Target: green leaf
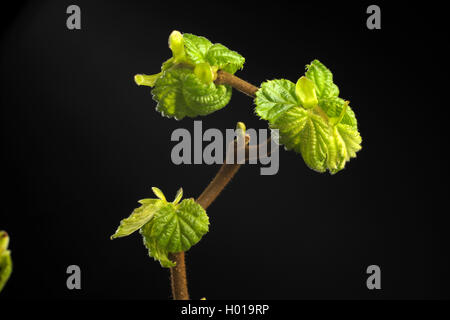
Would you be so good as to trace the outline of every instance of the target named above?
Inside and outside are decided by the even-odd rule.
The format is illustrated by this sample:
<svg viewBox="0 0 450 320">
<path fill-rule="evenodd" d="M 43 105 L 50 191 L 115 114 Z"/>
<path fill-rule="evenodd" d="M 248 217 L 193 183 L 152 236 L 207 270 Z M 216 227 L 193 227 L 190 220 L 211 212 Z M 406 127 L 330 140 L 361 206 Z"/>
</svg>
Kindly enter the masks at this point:
<svg viewBox="0 0 450 320">
<path fill-rule="evenodd" d="M 238 53 L 229 49 L 225 46 L 219 43 L 213 44 L 206 38 L 187 33 L 183 34 L 186 55 L 190 63 L 197 65 L 203 63 L 209 63 L 210 66 L 214 66 L 221 70 L 234 74 L 237 70 L 242 69 L 245 62 L 245 59 Z"/>
<path fill-rule="evenodd" d="M 331 130 L 330 138 L 328 142 L 328 149 L 327 166 L 331 174 L 334 174 L 343 169 L 347 160 L 348 162 L 351 158 L 356 157 L 356 152 L 361 149 L 360 142 L 361 144 L 361 138 L 358 131 L 353 129 L 352 127 L 344 124 L 339 124 L 336 126 L 334 126 Z"/>
<path fill-rule="evenodd" d="M 142 205 L 134 210 L 131 215 L 127 218 L 121 221 L 119 226 L 114 235 L 111 236 L 111 239 L 127 236 L 141 228 L 144 225 L 153 218 L 153 217 L 164 204 L 164 201 L 157 199 L 144 199 L 139 201 Z"/>
<path fill-rule="evenodd" d="M 169 252 L 176 252 L 187 251 L 192 245 L 196 244 L 209 229 L 209 219 L 204 209 L 192 199 L 186 199 L 176 206 L 174 203 L 166 203 L 158 212 L 154 218 L 142 228 L 140 232 L 143 235 L 145 247 L 149 250 L 149 255 L 160 262 L 163 267 L 171 267 L 175 265 L 168 257 Z"/>
<path fill-rule="evenodd" d="M 165 196 L 162 191 L 158 188 L 156 187 L 152 187 L 152 190 L 155 195 L 161 200 L 165 202 L 166 202 L 166 200 Z"/>
<path fill-rule="evenodd" d="M 206 62 L 205 58 L 207 53 L 209 49 L 213 44 L 209 40 L 204 37 L 194 35 L 188 33 L 184 33 L 183 36 L 185 48 L 186 55 L 190 61 L 196 64 Z"/>
<path fill-rule="evenodd" d="M 173 267 L 177 264 L 169 259 L 167 250 L 159 247 L 156 242 L 156 239 L 150 236 L 151 232 L 152 224 L 146 224 L 141 228 L 140 232 L 143 237 L 144 244 L 148 251 L 149 256 L 160 262 L 161 266 L 167 268 Z"/>
<path fill-rule="evenodd" d="M 164 71 L 169 69 L 173 67 L 174 65 L 175 67 L 175 61 L 174 57 L 173 57 L 169 59 L 164 62 L 163 63 L 161 67 L 161 71 Z"/>
<path fill-rule="evenodd" d="M 12 261 L 10 253 L 10 251 L 8 250 L 4 252 L 2 256 L 0 256 L 0 292 L 1 292 L 9 279 L 11 275 L 12 271 Z"/>
<path fill-rule="evenodd" d="M 320 107 L 326 114 L 330 118 L 334 118 L 339 117 L 343 109 L 346 101 L 338 97 L 334 98 L 331 98 L 318 101 Z M 355 115 L 352 109 L 348 105 L 345 114 L 340 122 L 350 126 L 357 130 L 357 120 Z"/>
<path fill-rule="evenodd" d="M 181 187 L 177 192 L 177 193 L 173 202 L 173 204 L 176 204 L 174 205 L 178 204 L 181 199 L 183 195 L 183 190 Z"/>
<path fill-rule="evenodd" d="M 0 231 L 0 255 L 8 249 L 9 243 L 9 237 L 6 231 Z"/>
<path fill-rule="evenodd" d="M 301 154 L 308 167 L 318 172 L 324 172 L 328 169 L 332 175 L 345 168 L 345 163 L 356 156 L 356 152 L 360 150 L 361 138 L 359 132 L 351 126 L 346 124 L 340 123 L 333 126 L 329 125 L 323 117 L 314 110 L 306 110 L 301 107 L 294 107 L 282 114 L 270 127 L 279 130 L 280 136 L 280 143 L 284 145 L 287 150 L 293 150 Z"/>
<path fill-rule="evenodd" d="M 183 36 L 185 53 L 188 61 L 187 62 L 195 66 L 199 64 L 206 63 L 213 67 L 214 66 L 221 70 L 223 70 L 233 74 L 238 70 L 243 68 L 243 64 L 245 63 L 245 59 L 238 53 L 229 49 L 225 46 L 218 43 L 214 44 L 204 37 L 197 36 L 189 33 L 184 33 Z"/>
<path fill-rule="evenodd" d="M 169 258 L 167 254 L 177 252 L 186 251 L 199 241 L 209 228 L 209 219 L 204 209 L 192 199 L 185 199 L 180 202 L 183 194 L 182 188 L 179 189 L 173 203 L 167 202 L 161 190 L 153 186 L 154 194 L 163 199 L 145 199 L 138 201 L 143 205 L 134 210 L 130 217 L 122 220 L 118 229 L 112 238 L 114 238 L 126 236 L 139 229 L 143 238 L 144 244 L 148 250 L 150 256 L 159 261 L 163 267 L 171 267 L 175 265 Z"/>
<path fill-rule="evenodd" d="M 339 94 L 339 90 L 337 86 L 333 82 L 333 76 L 330 70 L 327 68 L 320 62 L 318 60 L 314 60 L 310 65 L 307 65 L 307 71 L 305 75 L 306 77 L 314 82 L 316 90 L 317 96 L 319 99 L 323 99 L 337 97 Z"/>
<path fill-rule="evenodd" d="M 157 239 L 157 246 L 171 252 L 177 252 L 186 251 L 200 240 L 204 234 L 208 232 L 209 220 L 205 210 L 197 203 L 192 199 L 185 199 L 178 205 L 169 204 L 160 209 L 152 222 L 151 237 Z"/>
<path fill-rule="evenodd" d="M 328 126 L 326 122 L 323 118 L 309 110 L 299 107 L 293 107 L 281 115 L 276 121 L 272 123 L 271 128 L 279 129 L 280 137 L 280 143 L 284 145 L 287 150 L 293 150 L 301 154 L 307 166 L 316 171 L 325 173 L 327 166 L 326 167 L 328 136 Z"/>
<path fill-rule="evenodd" d="M 316 59 L 307 68 L 306 77 L 301 77 L 296 84 L 284 79 L 264 82 L 256 93 L 255 104 L 255 111 L 262 118 L 269 121 L 270 127 L 279 130 L 280 143 L 285 145 L 286 149 L 295 151 L 301 154 L 307 166 L 316 171 L 321 172 L 328 171 L 333 174 L 343 169 L 347 161 L 356 156 L 356 152 L 361 149 L 361 139 L 357 126 L 357 121 L 354 113 L 346 101 L 338 97 L 339 91 L 337 87 L 333 82 L 333 77 L 330 71 Z"/>
<path fill-rule="evenodd" d="M 9 241 L 9 237 L 7 233 L 4 231 L 0 231 L 0 292 L 2 291 L 12 272 L 12 266 L 13 268 L 10 250 L 8 250 Z"/>
<path fill-rule="evenodd" d="M 336 126 L 337 131 L 345 146 L 345 158 L 347 162 L 352 158 L 356 158 L 356 152 L 362 149 L 361 148 L 362 139 L 359 132 L 352 127 L 341 123 Z"/>
<path fill-rule="evenodd" d="M 201 81 L 190 68 L 173 68 L 164 72 L 162 77 L 157 80 L 153 89 L 152 88 L 153 99 L 158 102 L 157 106 L 157 110 L 167 117 L 174 117 L 179 120 L 186 116 L 193 117 L 206 115 L 225 107 L 231 98 L 231 87 L 223 85 L 215 85 L 214 83 L 206 84 Z"/>
<path fill-rule="evenodd" d="M 288 80 L 280 79 L 278 80 L 273 80 L 264 82 L 256 93 L 255 103 L 256 105 L 255 111 L 261 118 L 273 122 L 283 113 L 293 107 L 301 105 L 296 93 L 296 85 Z"/>
<path fill-rule="evenodd" d="M 296 86 L 296 94 L 300 101 L 302 106 L 307 109 L 314 108 L 317 104 L 318 106 L 318 101 L 315 90 L 315 85 L 312 81 L 307 78 L 303 76 L 297 81 Z"/>
<path fill-rule="evenodd" d="M 200 63 L 196 65 L 194 69 L 194 73 L 202 82 L 206 84 L 210 84 L 214 79 L 215 76 L 213 71 L 209 63 L 204 62 L 206 63 Z"/>
<path fill-rule="evenodd" d="M 206 54 L 205 59 L 211 66 L 217 66 L 219 70 L 223 70 L 232 74 L 241 69 L 242 69 L 245 62 L 245 58 L 238 53 L 229 49 L 222 44 L 216 43 L 209 48 Z"/>
<path fill-rule="evenodd" d="M 153 75 L 137 74 L 134 81 L 139 85 L 154 87 L 152 91 L 153 99 L 158 103 L 156 109 L 164 116 L 182 120 L 185 116 L 192 117 L 208 115 L 226 106 L 231 98 L 232 88 L 227 85 L 215 85 L 214 81 L 217 77 L 217 71 L 223 70 L 233 74 L 238 70 L 243 68 L 245 60 L 240 54 L 227 48 L 221 44 L 214 44 L 206 38 L 187 33 L 182 34 L 174 30 L 169 37 L 169 47 L 174 55 L 162 64 L 161 72 Z"/>
</svg>

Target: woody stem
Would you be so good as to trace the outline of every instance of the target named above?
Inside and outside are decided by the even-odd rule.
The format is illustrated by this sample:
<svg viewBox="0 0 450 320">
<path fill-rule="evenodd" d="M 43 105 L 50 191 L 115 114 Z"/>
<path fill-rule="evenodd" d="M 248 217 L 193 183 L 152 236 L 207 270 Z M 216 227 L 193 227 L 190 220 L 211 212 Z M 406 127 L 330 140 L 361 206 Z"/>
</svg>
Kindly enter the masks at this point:
<svg viewBox="0 0 450 320">
<path fill-rule="evenodd" d="M 255 97 L 256 93 L 259 89 L 259 88 L 242 79 L 227 72 L 222 70 L 221 70 L 217 72 L 217 77 L 214 83 L 218 85 L 223 84 L 227 84 L 239 91 L 251 97 Z"/>
</svg>

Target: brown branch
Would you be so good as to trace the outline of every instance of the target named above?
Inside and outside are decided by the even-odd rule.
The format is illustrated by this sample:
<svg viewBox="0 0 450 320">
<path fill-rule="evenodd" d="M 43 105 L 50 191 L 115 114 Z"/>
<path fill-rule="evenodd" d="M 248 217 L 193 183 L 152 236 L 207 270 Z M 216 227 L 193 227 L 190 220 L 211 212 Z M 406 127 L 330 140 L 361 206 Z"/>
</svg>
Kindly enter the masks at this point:
<svg viewBox="0 0 450 320">
<path fill-rule="evenodd" d="M 206 210 L 222 191 L 231 180 L 240 168 L 241 164 L 236 161 L 229 161 L 233 163 L 225 161 L 213 179 L 197 199 L 197 202 Z M 170 268 L 172 293 L 174 300 L 189 300 L 184 252 L 170 253 L 170 259 L 176 263 L 175 267 Z M 219 71 L 215 83 L 218 84 L 227 84 L 247 95 L 254 98 L 259 88 L 225 71 Z M 250 160 L 249 153 L 250 149 L 256 148 L 257 153 L 261 144 L 254 146 L 248 146 L 249 141 L 249 137 L 245 136 L 245 160 Z M 237 151 L 237 144 L 235 140 L 229 147 Z M 267 146 L 270 142 L 270 137 L 266 142 Z M 238 153 L 234 151 L 234 156 Z M 268 155 L 271 155 L 269 150 Z M 256 156 L 259 157 L 259 152 Z"/>
<path fill-rule="evenodd" d="M 255 97 L 256 93 L 259 89 L 259 88 L 242 79 L 222 70 L 221 70 L 219 71 L 218 71 L 216 80 L 214 82 L 219 85 L 222 84 L 227 84 L 239 91 L 251 97 Z"/>
<path fill-rule="evenodd" d="M 189 295 L 187 286 L 187 282 L 185 260 L 185 254 L 186 253 L 182 252 L 177 253 L 170 253 L 168 258 L 176 263 L 175 267 L 170 268 L 171 280 L 171 286 L 173 298 L 175 300 L 189 300 Z"/>
<path fill-rule="evenodd" d="M 262 159 L 259 155 L 259 149 L 264 145 L 265 145 L 267 152 L 266 157 L 268 157 L 270 156 L 272 151 L 271 148 L 269 149 L 266 148 L 270 145 L 271 145 L 271 137 L 270 137 L 266 139 L 266 141 L 257 145 L 250 146 L 246 146 L 246 161 L 254 160 L 255 159 L 257 160 Z M 250 157 L 250 153 L 251 155 L 252 153 L 256 153 L 256 157 Z"/>
<path fill-rule="evenodd" d="M 240 168 L 241 164 L 230 164 L 224 163 L 221 167 L 216 175 L 199 197 L 196 201 L 206 210 L 209 206 L 218 196 L 225 187 L 230 181 Z"/>
<path fill-rule="evenodd" d="M 229 163 L 225 160 L 224 164 L 220 168 L 216 175 L 206 188 L 201 194 L 196 201 L 198 203 L 206 210 L 209 206 L 217 197 L 237 172 L 241 165 L 236 161 Z M 176 263 L 175 267 L 170 268 L 172 294 L 174 300 L 189 300 L 184 252 L 170 253 L 170 259 Z M 234 148 L 234 152 L 235 160 L 238 153 L 238 151 L 236 140 L 231 143 L 228 149 Z M 245 136 L 245 146 L 247 150 L 249 140 L 249 136 Z"/>
</svg>

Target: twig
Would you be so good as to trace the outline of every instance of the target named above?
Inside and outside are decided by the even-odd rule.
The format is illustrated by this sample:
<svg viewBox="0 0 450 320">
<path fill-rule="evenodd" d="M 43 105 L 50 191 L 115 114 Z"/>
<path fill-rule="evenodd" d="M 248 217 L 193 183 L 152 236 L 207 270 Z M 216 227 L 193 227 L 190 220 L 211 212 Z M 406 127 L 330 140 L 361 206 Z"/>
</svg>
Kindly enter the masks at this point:
<svg viewBox="0 0 450 320">
<path fill-rule="evenodd" d="M 229 161 L 233 163 L 227 163 L 227 160 L 220 168 L 216 175 L 199 197 L 196 202 L 198 203 L 206 210 L 209 206 L 217 197 L 237 172 L 241 165 L 238 161 Z M 170 268 L 172 293 L 174 300 L 189 300 L 184 252 L 170 253 L 170 259 L 176 263 L 175 267 Z M 227 149 L 234 148 L 234 155 L 238 155 L 238 144 L 235 139 Z M 244 147 L 247 149 L 249 141 L 249 137 L 246 135 Z"/>
<path fill-rule="evenodd" d="M 187 286 L 187 282 L 185 260 L 185 252 L 179 252 L 177 253 L 170 253 L 168 258 L 176 263 L 175 267 L 170 268 L 171 280 L 171 286 L 173 298 L 175 300 L 189 300 L 189 295 Z"/>
<path fill-rule="evenodd" d="M 227 84 L 239 91 L 251 97 L 255 97 L 256 93 L 259 89 L 259 88 L 242 79 L 222 70 L 220 70 L 219 72 L 218 70 L 216 81 L 215 79 L 215 84 Z"/>
<path fill-rule="evenodd" d="M 225 161 L 213 179 L 197 199 L 197 202 L 206 210 L 210 205 L 218 196 L 238 171 L 241 165 L 238 161 L 232 161 L 232 164 Z M 176 263 L 175 267 L 170 268 L 172 293 L 174 300 L 189 300 L 184 252 L 170 253 L 170 259 Z M 259 88 L 225 71 L 219 71 L 215 83 L 218 84 L 227 84 L 247 95 L 254 98 Z M 250 160 L 250 150 L 254 148 L 258 151 L 261 144 L 256 146 L 248 146 L 250 137 L 246 136 L 245 143 L 246 160 Z M 230 147 L 237 151 L 237 144 L 235 140 Z M 270 138 L 265 143 L 270 144 Z"/>
<path fill-rule="evenodd" d="M 268 137 L 265 142 L 259 144 L 254 146 L 248 145 L 250 146 L 246 146 L 246 161 L 264 159 L 259 156 L 259 149 L 265 145 L 267 151 L 265 157 L 269 157 L 271 155 L 272 149 L 267 150 L 267 146 L 271 145 L 271 137 Z M 255 157 L 251 157 L 252 154 L 256 154 L 256 156 Z"/>
</svg>

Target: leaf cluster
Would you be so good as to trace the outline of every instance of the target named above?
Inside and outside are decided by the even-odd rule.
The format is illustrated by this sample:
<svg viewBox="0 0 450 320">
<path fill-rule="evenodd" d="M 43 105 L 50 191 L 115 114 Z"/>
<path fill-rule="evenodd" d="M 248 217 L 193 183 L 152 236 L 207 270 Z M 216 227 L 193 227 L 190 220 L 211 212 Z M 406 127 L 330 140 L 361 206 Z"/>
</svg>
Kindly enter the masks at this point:
<svg viewBox="0 0 450 320">
<path fill-rule="evenodd" d="M 279 130 L 280 142 L 289 150 L 293 150 L 301 154 L 307 166 L 316 171 L 323 172 L 327 170 L 333 175 L 344 168 L 347 161 L 356 156 L 356 152 L 361 149 L 361 137 L 358 130 L 356 117 L 348 102 L 339 97 L 339 90 L 333 81 L 333 76 L 330 70 L 317 60 L 314 60 L 307 68 L 306 74 L 298 80 L 296 84 L 288 80 L 282 79 L 267 81 L 261 85 L 261 89 L 257 91 L 255 101 L 256 106 L 255 111 L 263 119 L 268 121 L 271 128 Z"/>
<path fill-rule="evenodd" d="M 339 97 L 339 88 L 333 81 L 333 76 L 330 70 L 317 60 L 306 66 L 306 73 L 295 83 L 285 79 L 276 79 L 262 83 L 254 100 L 256 114 L 262 119 L 268 121 L 270 128 L 279 130 L 279 142 L 287 149 L 301 154 L 306 165 L 317 172 L 328 172 L 335 174 L 344 168 L 346 164 L 361 148 L 361 139 L 355 114 L 347 101 Z M 187 117 L 205 116 L 223 108 L 230 101 L 232 90 L 229 85 L 216 85 L 217 72 L 223 71 L 233 74 L 243 67 L 245 60 L 240 54 L 218 43 L 214 44 L 206 38 L 187 33 L 173 31 L 169 38 L 169 47 L 174 55 L 162 64 L 160 73 L 152 75 L 137 74 L 134 79 L 138 85 L 151 86 L 153 98 L 157 103 L 156 109 L 164 116 L 180 119 Z M 181 188 L 173 202 L 168 202 L 162 192 L 156 188 L 152 188 L 157 198 L 139 200 L 141 206 L 135 209 L 129 217 L 123 220 L 112 238 L 124 237 L 139 230 L 150 256 L 159 261 L 163 267 L 172 267 L 176 264 L 169 259 L 169 254 L 188 250 L 191 246 L 197 243 L 208 230 L 209 220 L 204 209 L 192 199 L 186 199 L 180 202 L 182 195 Z"/>
<path fill-rule="evenodd" d="M 168 254 L 180 252 L 189 250 L 193 245 L 199 242 L 203 235 L 207 233 L 209 229 L 209 219 L 204 209 L 191 198 L 180 201 L 183 195 L 182 189 L 179 190 L 173 202 L 168 202 L 160 189 L 153 187 L 152 190 L 158 198 L 150 198 L 139 200 L 141 206 L 135 209 L 129 217 L 122 220 L 118 228 L 111 239 L 127 236 L 136 231 L 139 230 L 143 238 L 144 245 L 148 250 L 149 255 L 160 262 L 162 266 L 167 268 L 175 266 L 174 262 L 170 260 Z"/>
<path fill-rule="evenodd" d="M 162 65 L 160 73 L 151 76 L 143 75 L 135 75 L 136 82 L 141 85 L 153 86 L 152 92 L 153 98 L 157 103 L 156 109 L 164 116 L 173 117 L 178 120 L 188 117 L 204 116 L 221 109 L 227 105 L 231 98 L 232 91 L 230 85 L 216 85 L 214 82 L 220 69 L 232 74 L 243 67 L 245 60 L 241 55 L 218 43 L 214 44 L 206 38 L 187 33 L 182 34 L 177 31 L 173 31 L 169 38 L 169 46 L 174 55 Z"/>
</svg>

